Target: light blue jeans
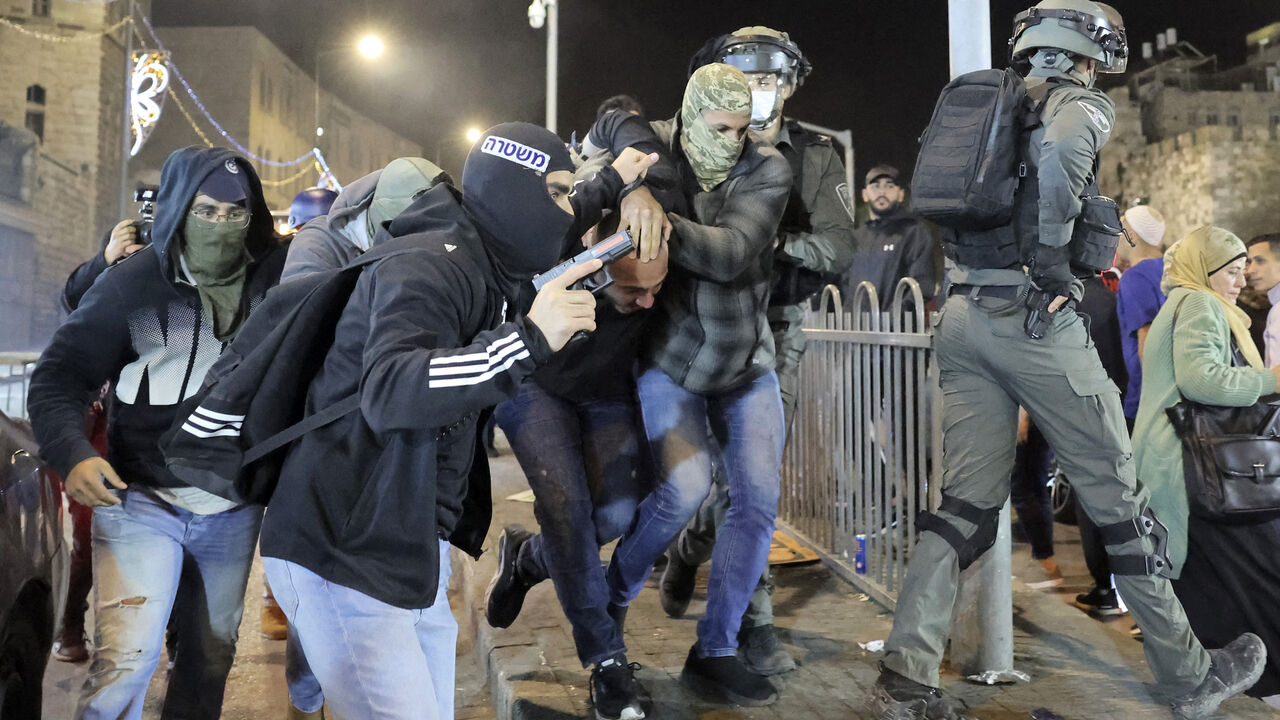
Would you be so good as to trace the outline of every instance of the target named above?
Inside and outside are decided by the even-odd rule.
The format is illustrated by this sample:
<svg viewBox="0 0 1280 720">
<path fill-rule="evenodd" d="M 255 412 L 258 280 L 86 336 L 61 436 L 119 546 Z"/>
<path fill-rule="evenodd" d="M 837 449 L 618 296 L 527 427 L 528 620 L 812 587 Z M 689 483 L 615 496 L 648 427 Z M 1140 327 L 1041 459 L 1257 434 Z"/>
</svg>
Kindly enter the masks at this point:
<svg viewBox="0 0 1280 720">
<path fill-rule="evenodd" d="M 659 368 L 649 368 L 636 380 L 644 424 L 661 485 L 642 502 L 633 531 L 624 538 L 615 551 L 608 573 L 614 603 L 627 605 L 640 591 L 656 558 L 663 553 L 699 509 L 712 484 L 711 457 L 714 450 L 708 436 L 708 425 L 720 447 L 731 502 L 712 553 L 706 613 L 697 626 L 699 653 L 704 657 L 733 656 L 744 611 L 767 562 L 780 494 L 780 468 L 784 443 L 783 412 L 778 381 L 773 370 L 734 390 L 711 394 L 694 393 L 679 386 Z"/>
<path fill-rule="evenodd" d="M 138 491 L 122 491 L 122 504 L 94 509 L 92 533 L 95 613 L 95 651 L 77 709 L 77 718 L 140 719 L 148 685 L 158 663 L 167 625 L 181 579 L 183 598 L 175 622 L 178 649 L 161 714 L 161 718 L 219 718 L 226 679 L 233 662 L 247 583 L 262 516 L 262 507 L 246 506 L 222 513 L 199 515 L 167 504 Z"/>
<path fill-rule="evenodd" d="M 264 570 L 277 601 L 286 616 L 323 691 L 324 701 L 335 716 L 346 718 L 377 718 L 381 720 L 449 720 L 453 719 L 456 642 L 458 627 L 449 606 L 447 594 L 451 568 L 448 541 L 440 540 L 439 585 L 434 603 L 429 608 L 407 609 L 392 606 L 353 589 L 330 582 L 298 564 L 272 557 L 264 557 Z"/>
</svg>

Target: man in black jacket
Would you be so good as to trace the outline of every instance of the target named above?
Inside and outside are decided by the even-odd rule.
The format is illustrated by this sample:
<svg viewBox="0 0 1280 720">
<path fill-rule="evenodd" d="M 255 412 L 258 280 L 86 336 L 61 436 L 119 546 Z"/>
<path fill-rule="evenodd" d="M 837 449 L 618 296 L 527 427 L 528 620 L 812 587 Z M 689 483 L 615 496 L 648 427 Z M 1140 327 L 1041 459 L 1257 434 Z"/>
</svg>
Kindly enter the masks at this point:
<svg viewBox="0 0 1280 720">
<path fill-rule="evenodd" d="M 229 150 L 190 147 L 173 152 L 164 165 L 152 244 L 136 251 L 104 272 L 55 334 L 32 376 L 29 410 L 45 459 L 64 477 L 68 496 L 94 508 L 93 539 L 96 620 L 95 652 L 76 717 L 123 717 L 138 714 L 158 660 L 166 625 L 181 581 L 184 601 L 175 619 L 181 653 L 175 658 L 161 717 L 218 718 L 233 655 L 262 508 L 236 504 L 183 484 L 166 473 L 157 440 L 173 421 L 178 404 L 199 389 L 205 374 L 251 310 L 277 280 L 286 255 L 276 242 L 257 176 L 247 160 Z M 113 393 L 106 460 L 99 456 L 83 433 L 84 413 L 99 387 L 110 380 Z"/>
<path fill-rule="evenodd" d="M 472 149 L 465 166 L 461 193 L 445 183 L 431 188 L 386 227 L 390 241 L 412 250 L 365 269 L 337 326 L 334 343 L 310 388 L 309 405 L 321 408 L 360 389 L 362 409 L 301 438 L 284 465 L 263 526 L 261 545 L 265 571 L 335 714 L 352 717 L 417 718 L 452 717 L 454 650 L 457 628 L 448 607 L 449 543 L 474 553 L 486 529 L 467 522 L 463 510 L 479 412 L 514 393 L 520 382 L 579 331 L 595 329 L 595 301 L 589 292 L 568 290 L 568 285 L 600 267 L 598 260 L 571 270 L 542 288 L 526 313 L 518 312 L 532 276 L 555 265 L 569 238 L 598 221 L 602 204 L 613 202 L 625 185 L 611 167 L 577 188 L 571 204 L 572 164 L 562 142 L 547 130 L 521 122 L 492 127 Z"/>
<path fill-rule="evenodd" d="M 881 310 L 890 310 L 898 281 L 909 276 L 919 283 L 923 299 L 927 304 L 936 295 L 939 279 L 939 266 L 935 259 L 937 245 L 924 222 L 908 213 L 904 206 L 905 190 L 896 167 L 880 164 L 868 171 L 861 194 L 868 210 L 869 221 L 856 231 L 858 251 L 846 273 L 841 288 L 847 309 L 860 282 L 869 281 L 875 286 Z"/>
</svg>

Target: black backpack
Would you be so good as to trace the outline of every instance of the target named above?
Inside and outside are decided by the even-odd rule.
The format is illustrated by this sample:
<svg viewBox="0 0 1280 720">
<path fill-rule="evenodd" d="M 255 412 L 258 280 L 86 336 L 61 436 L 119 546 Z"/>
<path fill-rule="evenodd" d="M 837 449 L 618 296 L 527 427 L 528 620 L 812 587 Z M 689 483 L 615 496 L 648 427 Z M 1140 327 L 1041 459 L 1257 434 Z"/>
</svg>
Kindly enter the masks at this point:
<svg viewBox="0 0 1280 720">
<path fill-rule="evenodd" d="M 392 241 L 363 254 L 342 268 L 317 272 L 272 288 L 210 370 L 199 391 L 180 405 L 173 425 L 159 441 L 168 471 L 182 482 L 235 502 L 266 505 L 274 490 L 290 444 L 303 435 L 324 426 L 359 408 L 358 392 L 310 415 L 305 414 L 308 391 L 333 342 L 336 326 L 363 269 L 376 261 L 413 251 L 416 246 Z"/>
<path fill-rule="evenodd" d="M 919 216 L 942 226 L 959 230 L 984 230 L 1003 226 L 1011 223 L 1017 189 L 1027 170 L 1022 157 L 1022 132 L 1039 120 L 1036 111 L 1044 99 L 1038 98 L 1033 109 L 1023 78 L 1016 71 L 988 69 L 962 74 L 944 87 L 936 104 L 930 123 L 921 137 L 921 145 L 913 175 L 910 210 Z"/>
</svg>

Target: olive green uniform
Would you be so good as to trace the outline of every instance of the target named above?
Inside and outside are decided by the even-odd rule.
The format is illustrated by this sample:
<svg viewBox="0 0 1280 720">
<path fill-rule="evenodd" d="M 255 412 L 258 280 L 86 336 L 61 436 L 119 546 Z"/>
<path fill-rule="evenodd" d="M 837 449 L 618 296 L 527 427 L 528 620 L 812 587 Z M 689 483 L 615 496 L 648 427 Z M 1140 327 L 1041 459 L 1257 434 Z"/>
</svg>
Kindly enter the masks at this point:
<svg viewBox="0 0 1280 720">
<path fill-rule="evenodd" d="M 955 601 L 961 560 L 953 541 L 962 536 L 974 544 L 961 546 L 978 555 L 994 541 L 994 516 L 1008 498 L 1019 405 L 1045 435 L 1089 516 L 1100 526 L 1131 523 L 1145 511 L 1149 494 L 1137 482 L 1117 387 L 1108 379 L 1080 315 L 1070 309 L 1057 312 L 1045 337 L 1034 341 L 1024 333 L 1025 305 L 1010 302 L 1011 288 L 1023 285 L 1027 274 L 1021 269 L 971 268 L 948 262 L 947 281 L 951 294 L 933 321 L 943 397 L 944 506 L 932 518 L 944 527 L 924 531 L 913 551 L 886 650 L 884 666 L 916 682 L 935 687 Z M 1035 239 L 1045 245 L 1067 244 L 1096 155 L 1110 135 L 1115 106 L 1103 92 L 1087 88 L 1054 71 L 1033 71 L 1027 82 L 1030 89 L 1052 76 L 1071 83 L 1053 91 L 1041 109 L 1041 126 L 1032 133 L 1026 160 L 1039 185 L 1039 206 L 1029 209 Z M 1194 635 L 1164 573 L 1169 569 L 1155 536 L 1132 532 L 1124 539 L 1109 538 L 1108 549 L 1114 563 L 1141 561 L 1151 574 L 1116 574 L 1117 587 L 1144 633 L 1146 658 L 1157 680 L 1168 689 L 1180 693 L 1194 689 L 1209 671 L 1209 656 Z"/>
</svg>

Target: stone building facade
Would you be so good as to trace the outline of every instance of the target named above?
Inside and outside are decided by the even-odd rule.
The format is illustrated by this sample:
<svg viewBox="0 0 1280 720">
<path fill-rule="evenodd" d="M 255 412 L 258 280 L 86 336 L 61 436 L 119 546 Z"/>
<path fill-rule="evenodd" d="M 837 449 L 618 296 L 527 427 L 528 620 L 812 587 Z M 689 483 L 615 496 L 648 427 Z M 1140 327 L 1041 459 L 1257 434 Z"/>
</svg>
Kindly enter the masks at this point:
<svg viewBox="0 0 1280 720">
<path fill-rule="evenodd" d="M 1111 141 L 1104 150 L 1099 175 L 1102 192 L 1116 198 L 1123 208 L 1141 200 L 1161 210 L 1168 223 L 1167 238 L 1170 242 L 1207 223 L 1222 226 L 1245 238 L 1280 230 L 1280 108 L 1280 22 L 1250 35 L 1250 57 L 1244 65 L 1224 71 L 1216 70 L 1214 59 L 1195 55 L 1171 58 L 1134 74 L 1126 85 L 1108 91 L 1118 107 Z"/>
<path fill-rule="evenodd" d="M 67 0 L 13 0 L 0 9 L 5 25 L 0 25 L 0 77 L 0 352 L 41 349 L 64 315 L 58 298 L 68 273 L 100 248 L 102 233 L 114 223 L 119 212 L 120 164 L 123 143 L 124 59 L 126 25 L 111 33 L 103 33 L 126 17 L 130 2 L 80 3 Z M 150 2 L 137 3 L 144 13 Z"/>
<path fill-rule="evenodd" d="M 315 88 L 310 69 L 302 69 L 253 27 L 165 27 L 156 29 L 163 45 L 215 120 L 245 148 L 262 157 L 277 161 L 290 161 L 307 153 L 314 146 Z M 422 147 L 388 129 L 322 89 L 320 96 L 320 121 L 326 132 L 317 141 L 333 173 L 341 183 L 351 182 L 401 156 L 421 156 Z M 167 154 L 176 148 L 203 141 L 170 100 L 149 141 L 130 166 L 139 179 L 154 180 Z M 270 206 L 276 211 L 286 210 L 295 194 L 317 183 L 318 177 L 309 163 L 279 168 L 256 162 Z M 179 86 L 175 90 L 206 136 L 216 144 L 231 147 L 200 114 Z M 330 73 L 342 60 L 336 54 L 323 56 L 322 74 Z"/>
</svg>

